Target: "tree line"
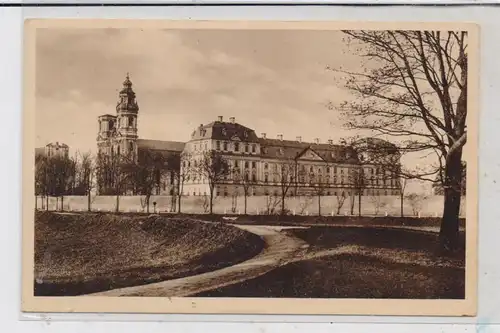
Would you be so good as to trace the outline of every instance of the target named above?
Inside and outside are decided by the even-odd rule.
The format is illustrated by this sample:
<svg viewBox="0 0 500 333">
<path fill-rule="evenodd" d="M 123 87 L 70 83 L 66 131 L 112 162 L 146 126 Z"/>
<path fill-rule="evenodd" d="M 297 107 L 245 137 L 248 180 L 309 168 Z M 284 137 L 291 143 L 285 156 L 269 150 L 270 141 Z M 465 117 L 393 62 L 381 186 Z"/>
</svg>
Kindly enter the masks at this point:
<svg viewBox="0 0 500 333">
<path fill-rule="evenodd" d="M 146 211 L 150 211 L 152 195 L 168 192 L 171 196 L 171 210 L 181 212 L 184 186 L 188 181 L 204 183 L 208 185 L 207 212 L 212 215 L 216 186 L 229 183 L 241 190 L 236 196 L 242 195 L 244 200 L 244 214 L 247 214 L 247 200 L 254 186 L 261 182 L 246 169 L 233 165 L 218 151 L 207 151 L 195 156 L 184 152 L 180 154 L 166 154 L 150 150 L 143 150 L 136 155 L 126 154 L 105 154 L 77 153 L 71 157 L 56 156 L 52 157 L 40 155 L 35 158 L 35 196 L 42 199 L 42 209 L 49 209 L 48 201 L 50 197 L 56 198 L 56 209 L 64 210 L 64 197 L 70 195 L 87 196 L 87 210 L 91 210 L 93 199 L 97 194 L 116 197 L 115 210 L 120 211 L 120 197 L 127 194 L 141 196 L 141 202 Z M 275 193 L 268 193 L 268 213 L 288 214 L 286 203 L 287 197 L 298 195 L 301 186 L 305 186 L 309 189 L 308 197 L 317 196 L 319 216 L 322 214 L 321 198 L 334 190 L 337 201 L 337 215 L 347 198 L 351 198 L 351 215 L 354 215 L 354 198 L 358 195 L 358 212 L 361 216 L 361 200 L 363 192 L 374 184 L 373 176 L 369 177 L 363 170 L 364 165 L 352 168 L 341 179 L 332 179 L 328 170 L 335 165 L 327 163 L 320 169 L 306 168 L 295 159 L 281 160 L 265 171 L 267 175 L 265 183 L 273 186 Z M 391 178 L 395 176 L 384 171 L 376 176 L 378 181 L 385 182 L 389 174 Z M 404 188 L 400 186 L 400 181 L 396 178 L 395 187 L 403 194 Z"/>
</svg>

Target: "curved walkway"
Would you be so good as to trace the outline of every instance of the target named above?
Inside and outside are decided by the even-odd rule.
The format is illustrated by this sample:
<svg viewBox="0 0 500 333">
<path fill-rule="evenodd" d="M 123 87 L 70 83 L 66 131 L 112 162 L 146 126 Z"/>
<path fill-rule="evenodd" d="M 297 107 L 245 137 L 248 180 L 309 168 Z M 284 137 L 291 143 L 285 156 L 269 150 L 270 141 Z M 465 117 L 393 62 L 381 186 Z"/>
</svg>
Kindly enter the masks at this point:
<svg viewBox="0 0 500 333">
<path fill-rule="evenodd" d="M 278 267 L 286 264 L 295 260 L 299 252 L 303 251 L 308 247 L 307 243 L 297 238 L 281 232 L 285 228 L 266 226 L 234 225 L 234 226 L 261 236 L 266 241 L 266 247 L 262 252 L 253 258 L 238 264 L 218 270 L 197 275 L 155 283 L 106 291 L 87 295 L 85 296 L 138 296 L 161 297 L 180 297 L 187 296 L 237 283 L 260 276 Z"/>
</svg>

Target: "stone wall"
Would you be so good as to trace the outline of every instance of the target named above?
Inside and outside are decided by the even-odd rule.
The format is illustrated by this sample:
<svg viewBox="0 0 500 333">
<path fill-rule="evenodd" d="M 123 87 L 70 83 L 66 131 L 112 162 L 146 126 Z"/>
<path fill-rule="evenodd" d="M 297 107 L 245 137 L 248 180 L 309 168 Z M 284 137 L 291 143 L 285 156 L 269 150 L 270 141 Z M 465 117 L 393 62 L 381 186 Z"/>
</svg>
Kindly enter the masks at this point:
<svg viewBox="0 0 500 333">
<path fill-rule="evenodd" d="M 400 216 L 400 199 L 396 196 L 382 196 L 378 197 L 362 196 L 362 215 L 386 215 Z M 417 205 L 413 205 L 406 199 L 404 203 L 404 215 L 409 216 L 441 216 L 443 207 L 443 196 L 431 196 L 422 201 Z M 292 214 L 303 215 L 318 215 L 318 197 L 286 197 L 286 209 Z M 263 214 L 274 207 L 275 211 L 280 211 L 280 197 L 253 196 L 247 198 L 247 214 Z M 244 197 L 215 197 L 213 211 L 220 214 L 244 213 Z M 205 213 L 207 208 L 209 197 L 197 196 L 184 196 L 182 200 L 181 211 L 185 213 Z M 120 211 L 126 212 L 131 211 L 144 211 L 144 197 L 136 196 L 121 196 L 120 201 Z M 116 206 L 116 196 L 94 196 L 92 200 L 92 210 L 98 211 L 114 211 Z M 66 196 L 64 200 L 64 210 L 87 210 L 87 196 Z M 172 205 L 172 196 L 151 196 L 151 201 L 150 211 L 153 212 L 153 202 L 157 203 L 156 207 L 157 211 L 165 212 L 171 211 Z M 331 196 L 321 196 L 321 214 L 326 215 L 337 214 L 337 197 Z M 340 215 L 350 215 L 351 200 L 347 197 L 340 211 Z M 56 198 L 49 198 L 49 209 L 54 210 L 56 203 Z M 465 217 L 465 198 L 463 198 L 461 215 Z M 354 205 L 354 214 L 358 215 L 358 203 L 356 198 Z M 42 199 L 38 197 L 38 209 L 42 209 Z"/>
</svg>

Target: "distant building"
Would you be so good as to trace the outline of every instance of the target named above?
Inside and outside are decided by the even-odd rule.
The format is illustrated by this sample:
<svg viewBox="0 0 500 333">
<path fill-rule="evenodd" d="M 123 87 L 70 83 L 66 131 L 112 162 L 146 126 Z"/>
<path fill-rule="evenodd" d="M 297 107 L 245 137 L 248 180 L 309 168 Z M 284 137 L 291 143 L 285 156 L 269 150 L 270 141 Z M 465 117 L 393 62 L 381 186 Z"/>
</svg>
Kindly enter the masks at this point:
<svg viewBox="0 0 500 333">
<path fill-rule="evenodd" d="M 69 156 L 69 146 L 63 143 L 56 142 L 54 143 L 50 143 L 43 147 L 37 148 L 35 148 L 35 155 L 38 156 L 54 157 L 57 156 L 68 158 Z"/>
<path fill-rule="evenodd" d="M 97 143 L 99 153 L 107 156 L 124 154 L 136 156 L 141 156 L 141 151 L 153 151 L 168 155 L 190 156 L 182 161 L 184 165 L 197 163 L 204 152 L 215 151 L 222 155 L 230 165 L 231 173 L 215 187 L 216 196 L 227 196 L 237 194 L 242 194 L 241 179 L 246 179 L 250 186 L 249 195 L 280 195 L 281 188 L 280 175 L 281 166 L 285 163 L 293 166 L 293 184 L 288 191 L 287 195 L 301 195 L 314 193 L 320 183 L 324 188 L 324 195 L 351 195 L 355 193 L 351 177 L 353 170 L 363 169 L 366 174 L 373 176 L 361 190 L 363 195 L 399 195 L 399 184 L 396 173 L 391 177 L 374 176 L 387 173 L 378 163 L 362 163 L 354 146 L 342 144 L 334 144 L 332 140 L 321 144 L 318 138 L 313 142 L 303 142 L 300 136 L 293 140 L 285 140 L 280 133 L 275 139 L 268 138 L 266 134 L 256 135 L 255 130 L 238 123 L 234 117 L 225 122 L 222 116 L 207 125 L 200 124 L 191 134 L 191 139 L 187 142 L 150 140 L 140 139 L 138 135 L 138 115 L 139 107 L 128 73 L 120 92 L 115 115 L 107 114 L 98 117 L 99 128 Z M 199 175 L 190 174 L 182 186 L 183 195 L 209 195 L 208 180 Z M 177 187 L 172 173 L 156 189 L 155 194 L 175 194 Z M 396 150 L 386 162 L 399 164 L 399 155 Z M 381 140 L 378 144 L 385 142 Z"/>
</svg>

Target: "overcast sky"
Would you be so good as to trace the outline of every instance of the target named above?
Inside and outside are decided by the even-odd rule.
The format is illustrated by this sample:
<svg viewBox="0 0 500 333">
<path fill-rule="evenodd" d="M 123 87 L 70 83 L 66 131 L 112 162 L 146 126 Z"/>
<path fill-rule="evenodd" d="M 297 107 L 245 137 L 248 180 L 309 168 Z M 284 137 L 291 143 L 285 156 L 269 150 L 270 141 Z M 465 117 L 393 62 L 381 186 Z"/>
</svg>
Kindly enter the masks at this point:
<svg viewBox="0 0 500 333">
<path fill-rule="evenodd" d="M 120 29 L 52 29 L 38 29 L 36 40 L 36 142 L 38 147 L 57 141 L 68 144 L 72 153 L 76 151 L 95 151 L 98 126 L 97 117 L 102 114 L 114 114 L 119 92 L 128 71 L 139 103 L 139 137 L 149 139 L 187 141 L 194 127 L 216 120 L 219 115 L 227 119 L 234 116 L 238 122 L 255 130 L 258 135 L 264 131 L 272 139 L 281 133 L 285 139 L 294 139 L 300 135 L 305 142 L 319 138 L 323 142 L 329 139 L 337 140 L 354 134 L 343 129 L 343 121 L 338 113 L 325 108 L 328 102 L 339 103 L 350 98 L 336 74 L 324 68 L 329 67 L 359 70 L 361 60 L 350 53 L 342 40 L 343 34 L 335 31 L 251 30 L 158 30 Z"/>
<path fill-rule="evenodd" d="M 343 101 L 347 94 L 335 81 L 335 74 L 324 69 L 327 65 L 357 66 L 356 58 L 345 56 L 341 33 L 329 31 L 260 31 L 182 30 L 174 31 L 158 30 L 154 31 L 97 29 L 91 30 L 46 29 L 37 32 L 36 115 L 38 147 L 53 141 L 65 142 L 74 150 L 88 150 L 96 148 L 97 116 L 106 113 L 114 114 L 119 90 L 128 71 L 139 101 L 139 136 L 143 138 L 186 141 L 195 127 L 213 121 L 220 115 L 227 119 L 233 115 L 240 123 L 256 130 L 257 134 L 265 131 L 270 138 L 282 133 L 289 140 L 299 136 L 311 141 L 318 136 L 323 141 L 345 136 L 339 116 L 324 106 L 330 100 Z"/>
</svg>

